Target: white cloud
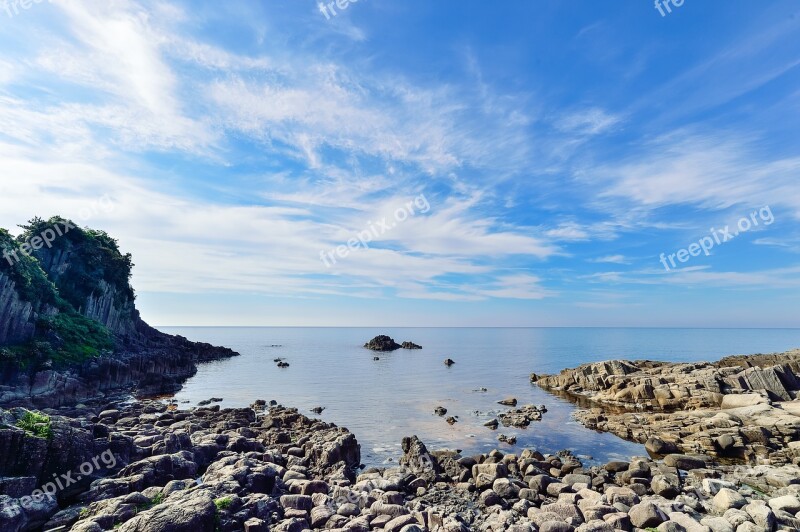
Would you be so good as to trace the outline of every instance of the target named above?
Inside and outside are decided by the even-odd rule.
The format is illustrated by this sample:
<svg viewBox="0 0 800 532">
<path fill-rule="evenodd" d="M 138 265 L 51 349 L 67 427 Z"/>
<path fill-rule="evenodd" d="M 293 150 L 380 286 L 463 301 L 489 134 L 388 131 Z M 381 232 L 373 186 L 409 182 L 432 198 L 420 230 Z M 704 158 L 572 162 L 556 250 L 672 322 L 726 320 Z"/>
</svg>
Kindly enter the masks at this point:
<svg viewBox="0 0 800 532">
<path fill-rule="evenodd" d="M 754 208 L 770 205 L 781 205 L 790 208 L 795 216 L 800 217 L 800 188 L 796 185 L 800 170 L 800 158 L 769 159 L 765 161 L 752 153 L 752 148 L 742 139 L 733 139 L 718 135 L 703 135 L 686 131 L 677 131 L 652 141 L 643 153 L 631 160 L 617 165 L 601 167 L 584 179 L 603 179 L 607 184 L 607 190 L 600 195 L 606 198 L 622 197 L 644 206 L 654 207 L 686 204 L 711 209 L 722 209 L 737 205 L 744 205 Z"/>
<path fill-rule="evenodd" d="M 556 127 L 561 131 L 583 135 L 594 136 L 608 131 L 621 122 L 621 117 L 609 113 L 600 108 L 589 108 L 569 114 L 559 118 L 556 122 Z"/>
<path fill-rule="evenodd" d="M 591 262 L 598 263 L 623 264 L 627 264 L 629 263 L 625 256 L 617 254 L 618 255 L 609 255 L 596 258 L 591 260 Z"/>
</svg>

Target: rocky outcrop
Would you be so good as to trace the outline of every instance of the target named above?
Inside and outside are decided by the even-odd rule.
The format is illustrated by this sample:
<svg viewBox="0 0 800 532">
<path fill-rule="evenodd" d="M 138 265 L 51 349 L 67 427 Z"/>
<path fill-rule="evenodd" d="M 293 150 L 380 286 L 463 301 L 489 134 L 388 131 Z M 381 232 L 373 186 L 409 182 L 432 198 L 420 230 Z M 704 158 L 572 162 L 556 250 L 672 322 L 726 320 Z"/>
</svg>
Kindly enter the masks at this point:
<svg viewBox="0 0 800 532">
<path fill-rule="evenodd" d="M 188 378 L 196 373 L 198 364 L 235 356 L 239 354 L 227 348 L 192 342 L 180 336 L 171 336 L 156 332 L 146 338 L 147 347 L 118 352 L 90 360 L 66 370 L 43 369 L 35 372 L 20 370 L 9 372 L 0 381 L 0 405 L 36 408 L 51 408 L 78 403 L 97 397 L 114 396 L 124 391 L 139 396 L 148 396 L 176 392 Z"/>
<path fill-rule="evenodd" d="M 532 375 L 532 381 L 545 389 L 590 402 L 591 408 L 579 411 L 575 416 L 589 428 L 612 432 L 627 439 L 644 443 L 656 439 L 665 445 L 682 451 L 755 461 L 770 460 L 777 463 L 790 462 L 794 455 L 790 448 L 800 437 L 800 381 L 796 375 L 800 365 L 800 350 L 780 354 L 728 357 L 716 363 L 670 363 L 643 361 L 613 361 L 588 364 L 553 375 Z"/>
<path fill-rule="evenodd" d="M 387 352 L 388 351 L 393 351 L 401 348 L 401 345 L 394 341 L 391 337 L 384 335 L 380 335 L 375 337 L 364 345 L 365 348 L 375 351 Z"/>
<path fill-rule="evenodd" d="M 129 390 L 140 395 L 175 392 L 184 380 L 196 372 L 198 363 L 235 356 L 233 351 L 166 335 L 152 328 L 141 319 L 134 305 L 134 292 L 129 282 L 133 257 L 121 254 L 115 240 L 103 232 L 78 228 L 56 216 L 48 221 L 37 219 L 31 221 L 20 238 L 15 238 L 0 228 L 0 249 L 8 259 L 0 260 L 0 404 L 44 408 L 79 402 L 100 395 Z M 27 256 L 20 250 L 23 241 L 50 230 L 53 239 Z"/>
<path fill-rule="evenodd" d="M 52 500 L 33 501 L 31 488 L 49 480 L 46 474 L 0 480 L 0 530 L 11 531 L 45 530 L 155 532 L 190 531 L 300 531 L 304 530 L 420 532 L 505 531 L 517 532 L 554 531 L 769 531 L 797 530 L 800 519 L 800 470 L 799 466 L 727 466 L 693 456 L 671 455 L 663 461 L 640 457 L 589 466 L 567 451 L 547 455 L 529 448 L 516 455 L 496 451 L 470 456 L 447 450 L 430 451 L 418 437 L 404 437 L 399 467 L 365 469 L 359 474 L 360 450 L 354 436 L 344 429 L 302 416 L 296 410 L 277 406 L 265 410 L 266 401 L 257 401 L 251 409 L 221 409 L 217 406 L 181 411 L 161 402 L 143 402 L 104 411 L 103 406 L 71 412 L 71 420 L 53 415 L 54 422 L 80 433 L 77 445 L 65 441 L 66 435 L 55 436 L 50 443 L 27 442 L 14 448 L 22 453 L 31 445 L 45 462 L 62 445 L 77 451 L 73 459 L 60 463 L 59 479 L 93 462 L 91 482 L 68 494 L 55 488 Z M 0 462 L 0 476 L 18 473 L 7 469 Z M 0 420 L 19 414 L 0 411 Z M 86 458 L 93 452 L 102 458 Z"/>
<path fill-rule="evenodd" d="M 386 335 L 379 335 L 374 338 L 365 344 L 364 347 L 371 350 L 384 352 L 393 351 L 400 349 L 421 349 L 423 347 L 407 340 L 401 344 L 399 344 L 392 338 Z"/>
<path fill-rule="evenodd" d="M 14 426 L 22 410 L 0 411 L 0 450 L 0 530 L 11 531 L 59 528 L 85 530 L 171 531 L 176 530 L 245 530 L 245 522 L 289 522 L 305 510 L 305 519 L 311 520 L 312 498 L 354 484 L 361 450 L 353 435 L 344 429 L 304 417 L 297 410 L 278 407 L 263 411 L 249 408 L 222 410 L 217 406 L 182 412 L 158 402 L 143 402 L 117 408 L 116 404 L 69 411 L 73 418 L 51 415 L 53 434 L 50 439 L 37 438 Z M 36 488 L 52 491 L 52 498 L 35 501 Z M 60 481 L 52 490 L 43 487 L 56 478 Z M 50 505 L 43 508 L 41 504 L 49 499 Z"/>
<path fill-rule="evenodd" d="M 146 326 L 141 320 L 132 300 L 127 299 L 119 290 L 106 282 L 101 280 L 99 289 L 88 297 L 85 306 L 82 310 L 83 315 L 102 324 L 118 337 L 125 338 L 142 338 L 143 334 L 142 328 Z"/>
<path fill-rule="evenodd" d="M 423 348 L 419 345 L 409 341 L 404 341 L 401 345 L 402 349 L 418 350 Z"/>
</svg>

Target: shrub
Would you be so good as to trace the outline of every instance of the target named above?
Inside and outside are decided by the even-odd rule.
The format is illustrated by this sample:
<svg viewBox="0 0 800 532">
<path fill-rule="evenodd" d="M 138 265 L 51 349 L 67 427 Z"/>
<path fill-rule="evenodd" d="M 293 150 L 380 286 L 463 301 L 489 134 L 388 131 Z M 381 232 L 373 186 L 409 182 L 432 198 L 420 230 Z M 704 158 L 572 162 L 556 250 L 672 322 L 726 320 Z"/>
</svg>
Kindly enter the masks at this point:
<svg viewBox="0 0 800 532">
<path fill-rule="evenodd" d="M 53 435 L 52 430 L 50 417 L 46 415 L 34 412 L 26 412 L 24 416 L 16 422 L 16 426 L 28 432 L 36 437 L 47 439 L 51 439 Z"/>
<path fill-rule="evenodd" d="M 224 510 L 230 507 L 232 503 L 232 498 L 230 497 L 223 497 L 225 498 L 216 499 L 214 502 L 218 510 Z"/>
</svg>

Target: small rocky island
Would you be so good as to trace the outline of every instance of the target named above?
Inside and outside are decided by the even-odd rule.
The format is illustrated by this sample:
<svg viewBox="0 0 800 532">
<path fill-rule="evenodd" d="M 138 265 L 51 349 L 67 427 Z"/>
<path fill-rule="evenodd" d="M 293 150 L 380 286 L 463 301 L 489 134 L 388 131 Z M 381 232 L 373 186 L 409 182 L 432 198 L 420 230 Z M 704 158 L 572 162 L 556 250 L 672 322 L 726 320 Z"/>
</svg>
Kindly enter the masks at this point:
<svg viewBox="0 0 800 532">
<path fill-rule="evenodd" d="M 402 344 L 399 344 L 392 338 L 386 335 L 379 335 L 374 338 L 365 344 L 364 347 L 373 351 L 388 352 L 400 349 L 422 349 L 422 346 L 416 344 L 405 340 Z"/>
</svg>

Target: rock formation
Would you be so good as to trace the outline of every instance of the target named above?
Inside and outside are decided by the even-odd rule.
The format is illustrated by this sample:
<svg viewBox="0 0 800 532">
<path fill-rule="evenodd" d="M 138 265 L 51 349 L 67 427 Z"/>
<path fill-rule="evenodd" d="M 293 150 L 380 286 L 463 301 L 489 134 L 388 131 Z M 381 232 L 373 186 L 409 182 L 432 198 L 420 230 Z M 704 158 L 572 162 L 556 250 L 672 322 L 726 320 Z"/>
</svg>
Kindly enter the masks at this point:
<svg viewBox="0 0 800 532">
<path fill-rule="evenodd" d="M 364 345 L 364 347 L 371 350 L 384 352 L 389 351 L 393 351 L 401 348 L 401 345 L 394 341 L 395 340 L 386 335 L 380 335 L 375 337 Z"/>
<path fill-rule="evenodd" d="M 56 217 L 49 220 L 33 219 L 25 226 L 23 234 L 15 238 L 0 228 L 0 327 L 0 404 L 45 408 L 77 402 L 125 388 L 143 394 L 174 392 L 186 378 L 194 374 L 198 363 L 237 355 L 233 351 L 160 333 L 142 321 L 134 304 L 134 292 L 129 282 L 133 258 L 120 252 L 116 241 L 104 232 L 76 227 L 67 220 Z M 49 232 L 54 238 L 48 245 L 32 246 L 27 255 L 21 249 Z"/>
<path fill-rule="evenodd" d="M 651 450 L 661 448 L 755 461 L 769 459 L 776 463 L 790 462 L 796 449 L 800 451 L 800 402 L 797 398 L 800 391 L 800 350 L 779 354 L 727 357 L 716 363 L 680 363 L 611 361 L 588 364 L 553 375 L 532 375 L 532 380 L 544 389 L 564 393 L 571 397 L 590 401 L 591 409 L 578 411 L 577 418 L 590 428 L 612 432 L 627 439 L 644 443 L 649 441 Z"/>
<path fill-rule="evenodd" d="M 361 454 L 357 439 L 345 429 L 305 417 L 293 408 L 273 407 L 265 410 L 266 401 L 256 401 L 251 408 L 225 409 L 215 406 L 178 411 L 168 404 L 146 400 L 121 407 L 100 404 L 51 412 L 52 439 L 37 438 L 14 426 L 0 429 L 0 447 L 14 452 L 0 455 L 0 530 L 12 532 L 61 529 L 76 532 L 272 531 L 435 532 L 499 531 L 521 532 L 666 531 L 727 531 L 748 532 L 797 530 L 800 522 L 800 468 L 795 465 L 725 466 L 696 456 L 672 455 L 662 461 L 642 457 L 589 466 L 567 451 L 547 455 L 529 448 L 513 454 L 495 450 L 469 457 L 450 450 L 431 451 L 417 436 L 403 438 L 399 467 L 359 469 Z M 53 498 L 30 496 L 55 477 L 67 485 L 53 488 Z M 1 422 L 11 426 L 25 412 L 0 410 Z M 512 446 L 513 438 L 497 437 Z M 80 470 L 87 475 L 76 481 Z"/>
</svg>

